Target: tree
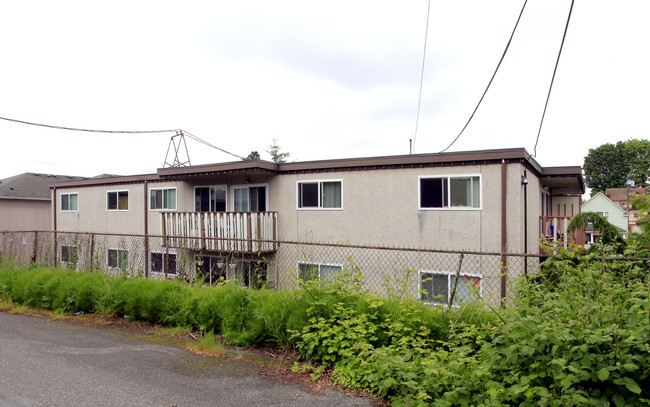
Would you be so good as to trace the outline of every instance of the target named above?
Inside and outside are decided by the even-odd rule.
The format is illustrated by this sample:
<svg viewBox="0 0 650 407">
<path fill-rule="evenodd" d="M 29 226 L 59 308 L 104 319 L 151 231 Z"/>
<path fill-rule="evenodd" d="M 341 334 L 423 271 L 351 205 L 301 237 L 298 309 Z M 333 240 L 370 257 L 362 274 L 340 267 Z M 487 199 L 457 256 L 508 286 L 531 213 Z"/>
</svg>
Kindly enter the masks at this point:
<svg viewBox="0 0 650 407">
<path fill-rule="evenodd" d="M 646 187 L 650 186 L 650 141 L 642 139 L 643 140 L 631 139 L 624 143 L 630 169 L 629 178 L 634 181 L 636 187 Z"/>
<path fill-rule="evenodd" d="M 288 158 L 290 157 L 290 153 L 286 152 L 280 152 L 280 147 L 277 143 L 277 138 L 272 138 L 272 144 L 268 146 L 266 152 L 271 155 L 272 161 L 278 164 L 286 163 Z"/>
<path fill-rule="evenodd" d="M 616 145 L 608 143 L 600 146 L 594 149 L 589 149 L 589 153 L 585 158 L 583 169 L 585 173 L 586 183 L 588 187 L 592 189 L 592 194 L 599 192 L 604 192 L 606 188 L 625 188 L 630 170 L 629 162 L 627 153 L 624 143 L 619 141 Z"/>
</svg>

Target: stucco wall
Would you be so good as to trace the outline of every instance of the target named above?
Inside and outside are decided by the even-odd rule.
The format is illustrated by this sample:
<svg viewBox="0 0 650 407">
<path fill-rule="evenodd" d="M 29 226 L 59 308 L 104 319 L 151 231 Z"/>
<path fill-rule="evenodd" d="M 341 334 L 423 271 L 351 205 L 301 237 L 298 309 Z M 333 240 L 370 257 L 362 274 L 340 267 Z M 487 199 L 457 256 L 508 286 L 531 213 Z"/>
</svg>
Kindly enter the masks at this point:
<svg viewBox="0 0 650 407">
<path fill-rule="evenodd" d="M 271 207 L 279 212 L 279 235 L 281 240 L 310 241 L 408 247 L 425 247 L 437 249 L 457 249 L 477 251 L 501 251 L 501 164 L 437 168 L 391 169 L 368 171 L 356 171 L 285 175 L 274 178 L 271 184 Z M 425 210 L 418 209 L 419 176 L 466 175 L 481 174 L 482 209 L 447 209 Z M 297 182 L 307 180 L 343 180 L 343 210 L 299 210 L 296 206 Z M 523 245 L 523 189 L 521 185 L 522 166 L 518 164 L 509 164 L 507 168 L 507 236 L 510 248 L 518 251 Z"/>
<path fill-rule="evenodd" d="M 47 231 L 52 229 L 50 202 L 49 200 L 30 200 L 8 199 L 0 199 L 0 231 Z"/>
</svg>

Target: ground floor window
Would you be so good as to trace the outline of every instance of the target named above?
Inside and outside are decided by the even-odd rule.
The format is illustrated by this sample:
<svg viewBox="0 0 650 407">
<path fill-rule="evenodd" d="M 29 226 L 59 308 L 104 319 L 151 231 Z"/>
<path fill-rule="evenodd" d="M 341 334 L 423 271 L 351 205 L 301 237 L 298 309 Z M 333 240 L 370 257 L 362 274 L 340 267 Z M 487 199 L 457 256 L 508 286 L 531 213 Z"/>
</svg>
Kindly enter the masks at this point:
<svg viewBox="0 0 650 407">
<path fill-rule="evenodd" d="M 216 284 L 227 279 L 227 264 L 225 258 L 214 256 L 196 256 L 196 279 L 201 281 L 207 285 L 211 285 Z"/>
<path fill-rule="evenodd" d="M 314 263 L 298 263 L 298 278 L 305 282 L 313 280 L 328 281 L 332 281 L 335 275 L 341 272 L 343 266 L 337 265 L 333 265 Z"/>
<path fill-rule="evenodd" d="M 239 283 L 239 284 L 247 287 L 259 289 L 265 286 L 267 281 L 267 263 L 265 262 L 246 261 L 237 263 L 235 270 L 235 277 Z"/>
<path fill-rule="evenodd" d="M 455 273 L 441 272 L 431 272 L 425 271 L 420 273 L 420 299 L 431 304 L 447 305 L 452 294 L 456 279 Z M 478 299 L 477 294 L 481 295 L 481 276 L 475 275 L 460 274 L 452 306 L 460 306 L 461 303 Z"/>
<path fill-rule="evenodd" d="M 62 263 L 67 264 L 68 268 L 73 268 L 77 265 L 79 256 L 78 255 L 78 247 L 73 245 L 60 245 L 60 258 Z"/>
<path fill-rule="evenodd" d="M 196 279 L 202 281 L 207 285 L 213 285 L 226 280 L 236 280 L 240 285 L 252 288 L 260 288 L 266 285 L 267 279 L 267 263 L 251 260 L 235 260 L 224 257 L 216 256 L 204 255 L 196 257 Z"/>
<path fill-rule="evenodd" d="M 177 273 L 176 264 L 176 254 L 170 253 L 169 254 L 156 252 L 151 252 L 150 255 L 151 272 L 162 273 L 175 274 Z"/>
<path fill-rule="evenodd" d="M 118 268 L 122 270 L 128 269 L 128 251 L 120 249 L 107 249 L 107 263 L 108 267 L 113 268 Z"/>
</svg>

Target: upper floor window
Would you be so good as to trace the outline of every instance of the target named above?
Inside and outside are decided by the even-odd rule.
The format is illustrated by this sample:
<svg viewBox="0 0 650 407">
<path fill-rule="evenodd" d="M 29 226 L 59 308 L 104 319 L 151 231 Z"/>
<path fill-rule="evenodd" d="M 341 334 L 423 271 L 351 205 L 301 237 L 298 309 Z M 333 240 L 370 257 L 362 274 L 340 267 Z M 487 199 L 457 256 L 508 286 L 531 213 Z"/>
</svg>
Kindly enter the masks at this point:
<svg viewBox="0 0 650 407">
<path fill-rule="evenodd" d="M 266 186 L 247 186 L 243 187 L 233 187 L 234 197 L 234 212 L 247 212 L 266 211 Z"/>
<path fill-rule="evenodd" d="M 66 193 L 60 195 L 61 206 L 60 204 L 61 211 L 78 211 L 78 193 Z"/>
<path fill-rule="evenodd" d="M 195 212 L 222 212 L 226 211 L 226 186 L 210 186 L 208 187 L 195 187 L 194 191 L 195 197 Z"/>
<path fill-rule="evenodd" d="M 335 181 L 302 181 L 298 182 L 298 189 L 297 193 L 298 199 L 297 205 L 299 209 L 342 209 L 342 181 L 337 180 Z"/>
<path fill-rule="evenodd" d="M 600 216 L 608 218 L 607 217 L 609 216 L 609 212 L 604 211 L 602 212 L 595 212 Z"/>
<path fill-rule="evenodd" d="M 480 175 L 462 175 L 460 176 L 424 177 L 419 177 L 419 209 L 481 209 L 481 179 Z"/>
<path fill-rule="evenodd" d="M 177 206 L 176 192 L 176 188 L 162 188 L 160 189 L 154 189 L 150 190 L 150 210 L 176 210 Z"/>
<path fill-rule="evenodd" d="M 128 210 L 128 191 L 108 191 L 107 194 L 107 210 L 111 211 L 114 210 L 120 211 L 124 211 Z"/>
</svg>

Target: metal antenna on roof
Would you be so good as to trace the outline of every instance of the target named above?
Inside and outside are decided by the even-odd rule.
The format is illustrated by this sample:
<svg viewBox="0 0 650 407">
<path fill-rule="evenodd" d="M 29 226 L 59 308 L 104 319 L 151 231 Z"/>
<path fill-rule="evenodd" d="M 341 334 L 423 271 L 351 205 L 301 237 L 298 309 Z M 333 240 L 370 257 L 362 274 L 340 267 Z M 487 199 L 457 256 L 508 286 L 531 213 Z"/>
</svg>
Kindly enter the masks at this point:
<svg viewBox="0 0 650 407">
<path fill-rule="evenodd" d="M 163 168 L 167 168 L 168 167 L 173 168 L 178 167 L 191 166 L 188 149 L 185 140 L 185 136 L 183 130 L 177 130 L 175 135 L 171 137 L 164 163 Z M 168 160 L 172 146 L 174 151 L 174 158 L 171 164 Z M 182 149 L 184 149 L 184 157 L 186 157 L 186 161 L 181 161 L 179 158 L 179 153 L 183 153 Z"/>
</svg>

